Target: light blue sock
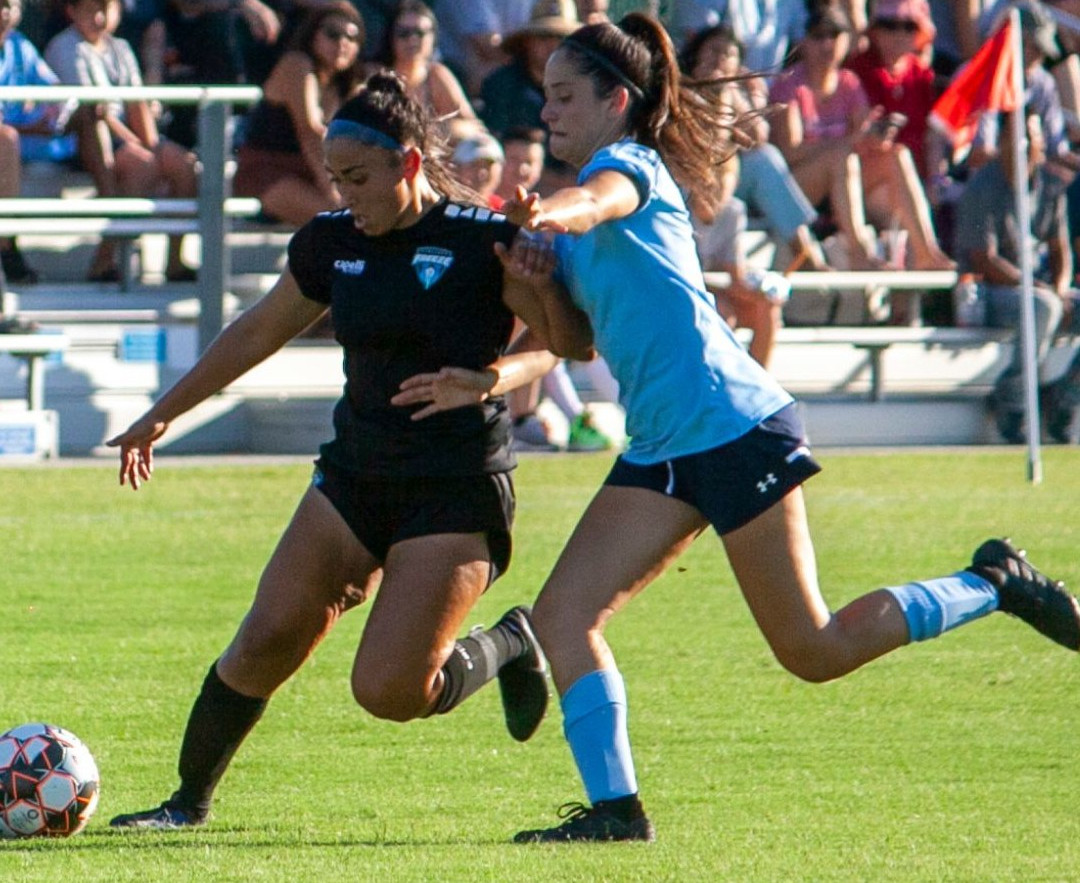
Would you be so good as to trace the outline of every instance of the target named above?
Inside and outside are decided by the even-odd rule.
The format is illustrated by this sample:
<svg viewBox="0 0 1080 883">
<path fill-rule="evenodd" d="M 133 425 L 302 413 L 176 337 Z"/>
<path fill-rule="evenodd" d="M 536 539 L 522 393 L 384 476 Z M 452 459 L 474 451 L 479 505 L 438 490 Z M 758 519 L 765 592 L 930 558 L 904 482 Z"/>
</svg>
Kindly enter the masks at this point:
<svg viewBox="0 0 1080 883">
<path fill-rule="evenodd" d="M 638 790 L 628 735 L 626 691 L 621 674 L 615 669 L 602 669 L 582 676 L 568 689 L 561 701 L 564 718 L 564 734 L 570 746 L 590 803 L 636 794 Z"/>
<path fill-rule="evenodd" d="M 897 601 L 906 620 L 911 642 L 922 641 L 937 637 L 944 632 L 997 610 L 998 606 L 998 591 L 988 580 L 968 571 L 962 571 L 950 576 L 887 588 Z"/>
</svg>

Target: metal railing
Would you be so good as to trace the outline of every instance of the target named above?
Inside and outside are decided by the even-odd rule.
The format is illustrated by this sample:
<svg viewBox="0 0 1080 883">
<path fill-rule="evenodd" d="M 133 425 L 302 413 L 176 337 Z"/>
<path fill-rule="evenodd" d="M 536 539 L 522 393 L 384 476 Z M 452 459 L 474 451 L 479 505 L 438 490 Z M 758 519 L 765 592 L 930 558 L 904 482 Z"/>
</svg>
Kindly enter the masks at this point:
<svg viewBox="0 0 1080 883">
<path fill-rule="evenodd" d="M 232 106 L 252 104 L 260 99 L 262 90 L 254 86 L 126 86 L 108 87 L 86 86 L 0 86 L 0 101 L 55 103 L 94 103 L 110 101 L 155 101 L 167 105 L 198 105 L 198 144 L 196 149 L 201 163 L 197 199 L 197 222 L 202 244 L 202 262 L 197 281 L 200 309 L 198 329 L 200 351 L 206 348 L 224 325 L 224 296 L 229 276 L 229 257 L 225 234 L 228 215 L 226 201 L 226 164 L 229 148 L 229 120 L 232 114 Z"/>
</svg>

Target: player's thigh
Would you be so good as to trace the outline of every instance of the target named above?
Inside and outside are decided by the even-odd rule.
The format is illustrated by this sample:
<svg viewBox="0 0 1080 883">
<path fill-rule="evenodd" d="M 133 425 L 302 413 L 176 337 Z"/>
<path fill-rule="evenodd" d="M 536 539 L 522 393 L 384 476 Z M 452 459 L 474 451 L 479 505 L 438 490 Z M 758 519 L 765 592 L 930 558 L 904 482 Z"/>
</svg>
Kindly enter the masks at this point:
<svg viewBox="0 0 1080 883">
<path fill-rule="evenodd" d="M 591 501 L 559 558 L 536 603 L 534 621 L 545 645 L 557 643 L 603 625 L 609 617 L 642 590 L 685 550 L 708 523 L 697 509 L 684 502 L 645 488 L 604 485 Z"/>
<path fill-rule="evenodd" d="M 335 508 L 320 491 L 313 487 L 307 490 L 262 574 L 253 604 L 245 621 L 245 627 L 256 632 L 292 632 L 301 646 L 317 639 L 337 616 L 364 600 L 375 590 L 381 574 L 379 562 L 354 535 Z"/>
<path fill-rule="evenodd" d="M 490 584 L 492 567 L 487 537 L 482 533 L 464 534 L 433 534 L 400 541 L 391 547 L 385 563 L 382 583 L 371 609 L 356 656 L 353 675 L 354 691 L 384 693 L 394 688 L 426 690 L 447 659 L 470 611 Z"/>
<path fill-rule="evenodd" d="M 754 618 L 770 646 L 779 651 L 786 645 L 801 646 L 811 642 L 830 620 L 830 613 L 819 591 L 815 556 L 807 520 L 802 490 L 797 486 L 774 505 L 742 527 L 725 534 L 722 540 L 736 579 Z"/>
</svg>

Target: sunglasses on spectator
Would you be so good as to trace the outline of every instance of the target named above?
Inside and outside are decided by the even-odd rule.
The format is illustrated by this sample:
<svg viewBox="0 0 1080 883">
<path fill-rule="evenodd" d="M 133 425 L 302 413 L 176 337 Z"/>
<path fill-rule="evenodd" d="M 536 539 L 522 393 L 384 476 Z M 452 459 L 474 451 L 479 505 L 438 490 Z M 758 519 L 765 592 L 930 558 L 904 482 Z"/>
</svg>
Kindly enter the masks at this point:
<svg viewBox="0 0 1080 883">
<path fill-rule="evenodd" d="M 823 41 L 834 40 L 838 38 L 840 34 L 839 31 L 831 29 L 808 32 L 806 35 L 808 39 L 815 41 Z"/>
<path fill-rule="evenodd" d="M 432 34 L 433 30 L 431 28 L 411 27 L 398 27 L 394 29 L 394 36 L 398 39 L 408 39 L 412 37 L 423 38 Z"/>
<path fill-rule="evenodd" d="M 344 38 L 353 43 L 358 43 L 360 39 L 360 34 L 359 29 L 354 26 L 348 27 L 336 27 L 327 25 L 320 28 L 320 33 L 328 39 L 332 41 L 339 41 Z"/>
<path fill-rule="evenodd" d="M 917 22 L 910 20 L 887 18 L 878 18 L 873 21 L 873 26 L 887 31 L 902 32 L 909 34 L 913 34 L 918 32 L 919 26 Z"/>
</svg>

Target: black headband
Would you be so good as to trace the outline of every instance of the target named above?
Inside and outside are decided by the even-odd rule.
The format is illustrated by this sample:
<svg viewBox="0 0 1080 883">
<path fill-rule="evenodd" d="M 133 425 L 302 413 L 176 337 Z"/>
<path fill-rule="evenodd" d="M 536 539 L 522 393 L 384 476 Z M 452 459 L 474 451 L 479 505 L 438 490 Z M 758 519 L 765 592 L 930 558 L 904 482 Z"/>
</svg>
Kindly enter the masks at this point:
<svg viewBox="0 0 1080 883">
<path fill-rule="evenodd" d="M 643 90 L 610 60 L 595 50 L 577 41 L 572 36 L 564 39 L 563 44 L 569 45 L 615 77 L 637 99 L 645 98 Z"/>
</svg>

